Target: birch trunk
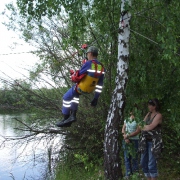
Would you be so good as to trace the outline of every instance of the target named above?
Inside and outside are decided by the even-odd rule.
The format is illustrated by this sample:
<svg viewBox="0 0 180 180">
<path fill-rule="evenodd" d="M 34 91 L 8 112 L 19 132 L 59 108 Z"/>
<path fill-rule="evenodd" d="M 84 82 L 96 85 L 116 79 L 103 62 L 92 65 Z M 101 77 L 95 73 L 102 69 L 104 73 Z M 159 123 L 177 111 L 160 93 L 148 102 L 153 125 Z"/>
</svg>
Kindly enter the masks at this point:
<svg viewBox="0 0 180 180">
<path fill-rule="evenodd" d="M 130 26 L 129 21 L 130 23 L 131 14 L 127 10 L 125 12 L 125 6 L 127 8 L 126 9 L 131 5 L 131 1 L 126 0 L 122 0 L 121 9 L 121 15 L 119 27 L 118 44 L 118 54 L 117 71 L 117 75 L 115 80 L 116 86 L 113 92 L 112 97 L 111 104 L 109 109 L 108 114 L 105 130 L 104 151 L 104 160 L 105 174 L 105 178 L 108 180 L 119 180 L 122 176 L 121 164 L 120 157 L 119 155 L 121 142 L 120 143 L 119 138 L 121 135 L 121 131 L 120 126 L 119 126 L 123 119 L 123 112 L 125 104 L 125 91 L 126 85 L 128 78 L 128 71 L 129 49 Z"/>
</svg>

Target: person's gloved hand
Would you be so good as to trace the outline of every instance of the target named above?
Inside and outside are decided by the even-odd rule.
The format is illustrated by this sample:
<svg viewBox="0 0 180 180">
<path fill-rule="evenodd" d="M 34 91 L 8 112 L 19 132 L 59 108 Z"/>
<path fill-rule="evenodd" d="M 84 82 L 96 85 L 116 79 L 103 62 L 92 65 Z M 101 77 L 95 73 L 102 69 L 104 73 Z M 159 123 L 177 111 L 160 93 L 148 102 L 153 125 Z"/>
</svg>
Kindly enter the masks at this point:
<svg viewBox="0 0 180 180">
<path fill-rule="evenodd" d="M 70 75 L 73 75 L 75 73 L 74 70 L 70 70 Z"/>
<path fill-rule="evenodd" d="M 91 103 L 91 106 L 96 106 L 98 101 L 99 100 L 95 98 L 91 101 L 90 105 Z"/>
<path fill-rule="evenodd" d="M 71 81 L 72 79 L 72 77 L 74 74 L 75 73 L 74 70 L 71 69 L 70 72 L 70 77 L 69 75 L 70 79 Z"/>
<path fill-rule="evenodd" d="M 82 64 L 84 65 L 87 61 L 87 59 L 86 58 L 82 60 Z"/>
<path fill-rule="evenodd" d="M 83 49 L 87 49 L 88 47 L 88 45 L 86 44 L 84 44 L 80 47 Z"/>
</svg>

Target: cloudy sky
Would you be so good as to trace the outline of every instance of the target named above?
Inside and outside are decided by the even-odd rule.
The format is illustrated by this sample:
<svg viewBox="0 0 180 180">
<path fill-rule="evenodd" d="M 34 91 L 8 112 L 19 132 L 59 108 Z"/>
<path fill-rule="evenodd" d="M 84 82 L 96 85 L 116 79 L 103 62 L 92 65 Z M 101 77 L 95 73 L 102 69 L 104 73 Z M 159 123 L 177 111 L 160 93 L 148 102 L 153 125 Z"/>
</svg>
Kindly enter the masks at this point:
<svg viewBox="0 0 180 180">
<path fill-rule="evenodd" d="M 31 47 L 23 41 L 18 38 L 17 34 L 16 34 L 12 31 L 8 31 L 7 29 L 2 23 L 5 19 L 1 14 L 0 16 L 0 77 L 7 78 L 9 77 L 15 79 L 22 79 L 27 77 L 28 75 L 28 70 L 32 69 L 35 64 L 38 60 L 35 56 L 29 53 L 22 53 L 24 52 L 28 52 L 32 50 L 32 47 Z M 0 14 L 5 8 L 5 4 L 9 3 L 10 2 L 16 2 L 16 0 L 0 0 Z M 14 43 L 18 43 L 18 45 L 14 47 Z"/>
</svg>

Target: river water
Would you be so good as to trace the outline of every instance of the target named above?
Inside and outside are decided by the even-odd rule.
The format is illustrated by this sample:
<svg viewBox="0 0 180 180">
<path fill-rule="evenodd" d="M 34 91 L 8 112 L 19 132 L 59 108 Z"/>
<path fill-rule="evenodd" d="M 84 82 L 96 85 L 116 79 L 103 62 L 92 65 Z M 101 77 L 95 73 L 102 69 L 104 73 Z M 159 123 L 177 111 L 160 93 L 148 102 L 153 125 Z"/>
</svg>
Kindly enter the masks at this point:
<svg viewBox="0 0 180 180">
<path fill-rule="evenodd" d="M 27 143 L 26 139 L 9 141 L 3 141 L 8 137 L 16 137 L 23 136 L 27 134 L 27 132 L 17 130 L 16 128 L 20 126 L 20 123 L 13 119 L 15 117 L 24 121 L 27 117 L 27 114 L 0 114 L 0 180 L 37 180 L 52 179 L 51 175 L 52 171 L 52 166 L 54 157 L 48 156 L 48 152 L 50 152 L 50 146 L 52 150 L 55 143 L 59 143 L 61 137 L 56 135 L 52 142 L 44 140 L 39 141 L 41 134 L 39 135 L 38 139 L 32 139 Z"/>
</svg>

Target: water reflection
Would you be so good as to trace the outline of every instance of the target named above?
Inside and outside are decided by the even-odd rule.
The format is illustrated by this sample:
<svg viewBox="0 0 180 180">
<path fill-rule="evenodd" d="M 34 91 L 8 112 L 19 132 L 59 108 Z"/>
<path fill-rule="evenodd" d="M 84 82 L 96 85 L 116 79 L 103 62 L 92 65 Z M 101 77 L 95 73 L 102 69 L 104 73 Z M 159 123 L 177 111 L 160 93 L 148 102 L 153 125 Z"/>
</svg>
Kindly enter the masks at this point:
<svg viewBox="0 0 180 180">
<path fill-rule="evenodd" d="M 14 141 L 10 141 L 3 143 L 4 139 L 3 136 L 10 136 L 12 137 L 25 135 L 27 132 L 20 131 L 15 128 L 20 127 L 20 123 L 14 120 L 13 118 L 16 117 L 23 120 L 27 118 L 27 114 L 11 115 L 7 115 L 9 114 L 4 115 L 0 114 L 0 151 L 0 180 L 13 180 L 11 179 L 20 180 L 26 179 L 31 180 L 36 180 L 47 179 L 48 173 L 48 163 L 49 161 L 47 152 L 49 147 L 53 147 L 57 144 L 61 142 L 60 139 L 61 139 L 60 135 L 55 136 L 55 138 L 51 139 L 42 139 L 41 134 L 37 136 L 37 139 L 32 139 L 27 142 L 26 140 Z M 41 141 L 37 140 L 40 137 Z"/>
</svg>

